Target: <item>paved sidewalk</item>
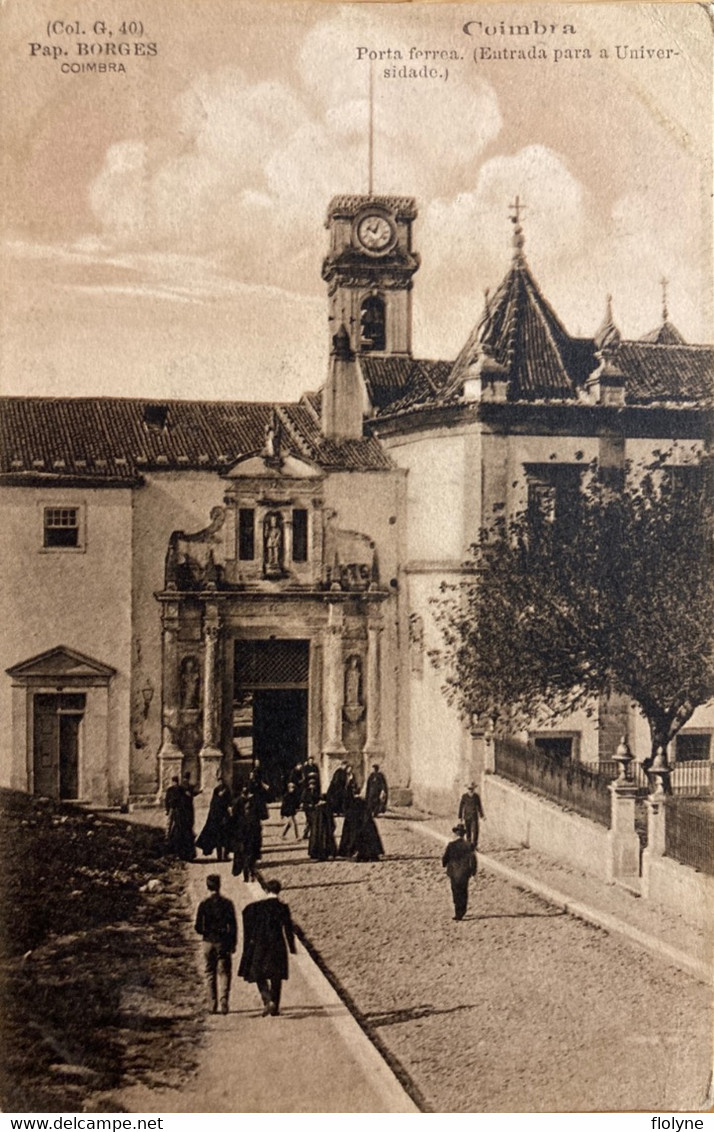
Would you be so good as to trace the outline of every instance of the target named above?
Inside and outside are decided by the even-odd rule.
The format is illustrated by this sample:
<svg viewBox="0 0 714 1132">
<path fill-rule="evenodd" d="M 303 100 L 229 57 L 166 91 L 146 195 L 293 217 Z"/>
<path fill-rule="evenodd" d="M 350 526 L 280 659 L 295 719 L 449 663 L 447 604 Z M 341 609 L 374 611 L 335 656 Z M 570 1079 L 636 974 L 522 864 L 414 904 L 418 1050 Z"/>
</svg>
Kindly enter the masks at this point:
<svg viewBox="0 0 714 1132">
<path fill-rule="evenodd" d="M 200 859 L 188 868 L 189 897 L 194 906 L 207 895 L 205 879 L 209 872 L 221 873 L 223 894 L 234 901 L 239 922 L 239 947 L 235 957 L 229 1015 L 209 1015 L 198 1069 L 181 1091 L 132 1087 L 116 1094 L 116 1099 L 130 1112 L 342 1113 L 406 1113 L 419 1111 L 298 940 L 298 955 L 290 957 L 290 976 L 283 988 L 280 1016 L 262 1018 L 262 1005 L 256 986 L 234 977 L 241 948 L 240 929 L 241 911 L 245 904 L 265 895 L 259 883 L 246 884 L 231 874 L 231 865 Z M 196 994 L 203 1000 L 204 988 L 196 979 Z M 205 814 L 198 812 L 195 827 L 200 830 Z"/>
<path fill-rule="evenodd" d="M 489 829 L 487 821 L 482 824 L 478 855 L 479 867 L 497 874 L 538 895 L 572 915 L 626 938 L 653 954 L 705 982 L 714 982 L 714 938 L 658 905 L 645 900 L 621 885 L 609 884 L 568 865 L 507 841 Z M 409 824 L 443 844 L 452 839 L 451 829 L 455 820 L 415 814 Z M 404 810 L 399 815 L 409 820 L 409 811 Z"/>
</svg>

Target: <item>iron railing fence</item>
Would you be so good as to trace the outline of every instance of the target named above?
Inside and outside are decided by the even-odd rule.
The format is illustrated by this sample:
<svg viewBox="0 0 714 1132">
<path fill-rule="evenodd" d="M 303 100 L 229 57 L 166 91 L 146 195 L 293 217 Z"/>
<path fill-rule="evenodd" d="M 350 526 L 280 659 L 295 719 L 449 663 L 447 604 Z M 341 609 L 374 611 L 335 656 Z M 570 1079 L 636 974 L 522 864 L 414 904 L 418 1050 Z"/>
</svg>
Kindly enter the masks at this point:
<svg viewBox="0 0 714 1132">
<path fill-rule="evenodd" d="M 711 801 L 687 799 L 674 796 L 667 800 L 665 814 L 665 855 L 683 864 L 710 875 L 714 875 L 714 805 Z"/>
<path fill-rule="evenodd" d="M 670 783 L 672 795 L 688 797 L 708 797 L 713 795 L 714 775 L 714 764 L 707 761 L 688 761 L 671 764 Z M 630 767 L 630 773 L 639 797 L 645 796 L 653 791 L 655 784 L 648 781 L 648 777 L 640 762 L 634 760 Z M 588 767 L 611 779 L 619 777 L 619 764 L 614 760 L 603 760 L 596 763 L 586 763 Z"/>
<path fill-rule="evenodd" d="M 499 739 L 494 742 L 495 771 L 501 776 L 609 828 L 610 824 L 610 793 L 608 788 L 611 778 L 584 764 L 557 760 L 532 746 L 513 739 Z"/>
</svg>

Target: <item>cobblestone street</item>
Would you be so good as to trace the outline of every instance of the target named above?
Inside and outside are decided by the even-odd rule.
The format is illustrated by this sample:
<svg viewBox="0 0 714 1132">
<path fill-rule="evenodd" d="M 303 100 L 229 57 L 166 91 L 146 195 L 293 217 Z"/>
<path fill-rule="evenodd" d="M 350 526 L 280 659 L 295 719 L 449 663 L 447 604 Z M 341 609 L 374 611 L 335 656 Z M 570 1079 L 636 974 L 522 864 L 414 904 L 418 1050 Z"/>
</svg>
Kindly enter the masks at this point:
<svg viewBox="0 0 714 1132">
<path fill-rule="evenodd" d="M 711 1063 L 711 988 L 638 948 L 570 915 L 499 877 L 480 872 L 470 891 L 470 905 L 465 921 L 453 923 L 450 891 L 440 863 L 441 847 L 406 821 L 389 816 L 378 823 L 388 857 L 377 863 L 309 861 L 305 841 L 281 840 L 275 816 L 266 826 L 262 877 L 280 877 L 296 922 L 373 1037 L 406 1074 L 423 1109 L 438 1112 L 696 1110 L 707 1104 Z"/>
</svg>

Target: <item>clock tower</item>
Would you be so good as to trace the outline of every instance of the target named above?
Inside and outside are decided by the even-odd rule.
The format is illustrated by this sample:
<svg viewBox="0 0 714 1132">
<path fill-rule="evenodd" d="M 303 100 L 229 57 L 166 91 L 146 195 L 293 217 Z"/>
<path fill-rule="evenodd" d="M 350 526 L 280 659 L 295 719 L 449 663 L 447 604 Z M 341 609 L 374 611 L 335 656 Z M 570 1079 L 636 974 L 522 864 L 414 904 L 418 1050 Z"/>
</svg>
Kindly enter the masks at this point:
<svg viewBox="0 0 714 1132">
<path fill-rule="evenodd" d="M 330 249 L 323 263 L 322 274 L 328 286 L 329 307 L 328 312 L 330 342 L 341 325 L 347 329 L 352 347 L 359 354 L 409 355 L 411 351 L 411 300 L 412 278 L 419 265 L 419 257 L 411 248 L 412 224 L 417 214 L 414 198 L 380 195 L 344 195 L 333 198 L 329 206 L 326 226 L 330 233 Z"/>
</svg>

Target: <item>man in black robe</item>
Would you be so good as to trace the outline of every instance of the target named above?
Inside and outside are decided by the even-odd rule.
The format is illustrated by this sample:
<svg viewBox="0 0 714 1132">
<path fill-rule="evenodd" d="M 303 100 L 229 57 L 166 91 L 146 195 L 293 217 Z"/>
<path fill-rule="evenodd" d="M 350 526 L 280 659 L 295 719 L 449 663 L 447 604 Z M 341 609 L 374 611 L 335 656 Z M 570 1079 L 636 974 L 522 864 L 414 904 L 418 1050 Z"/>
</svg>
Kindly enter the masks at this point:
<svg viewBox="0 0 714 1132">
<path fill-rule="evenodd" d="M 237 927 L 234 904 L 220 894 L 221 877 L 212 873 L 206 879 L 207 887 L 211 895 L 199 905 L 194 929 L 203 937 L 204 962 L 209 1004 L 212 1013 L 217 1013 L 219 1001 L 222 1013 L 227 1015 L 232 971 L 232 955 L 236 949 L 237 937 Z"/>
<path fill-rule="evenodd" d="M 469 880 L 477 871 L 476 857 L 473 847 L 465 838 L 466 829 L 464 825 L 459 824 L 451 831 L 457 835 L 457 839 L 448 844 L 442 858 L 442 864 L 446 869 L 451 885 L 454 908 L 454 920 L 462 920 L 467 910 Z"/>
<path fill-rule="evenodd" d="M 349 766 L 346 761 L 342 761 L 334 773 L 329 785 L 326 796 L 328 804 L 333 814 L 338 815 L 344 814 L 346 805 L 349 777 Z"/>
<path fill-rule="evenodd" d="M 196 842 L 197 847 L 201 849 L 204 856 L 208 856 L 216 849 L 218 862 L 228 861 L 228 848 L 230 828 L 230 807 L 232 803 L 232 794 L 219 773 L 216 787 L 214 788 L 205 824 Z"/>
<path fill-rule="evenodd" d="M 381 772 L 378 764 L 373 764 L 373 769 L 367 779 L 365 797 L 367 808 L 373 818 L 386 811 L 388 797 L 388 788 L 385 775 Z"/>
<path fill-rule="evenodd" d="M 194 796 L 201 791 L 192 785 L 190 773 L 186 772 L 180 784 L 178 778 L 174 778 L 166 796 L 165 803 L 169 819 L 168 840 L 170 850 L 184 861 L 193 861 L 196 857 L 194 826 Z"/>
<path fill-rule="evenodd" d="M 337 850 L 334 833 L 335 829 L 334 817 L 325 798 L 321 797 L 313 811 L 308 846 L 308 854 L 310 858 L 323 861 L 337 856 Z"/>
<path fill-rule="evenodd" d="M 238 973 L 245 981 L 256 983 L 263 1002 L 263 1016 L 279 1014 L 282 984 L 289 976 L 288 951 L 296 953 L 293 927 L 289 907 L 278 899 L 281 888 L 279 880 L 269 880 L 266 886 L 267 898 L 247 905 L 243 911 L 243 950 Z"/>
</svg>

